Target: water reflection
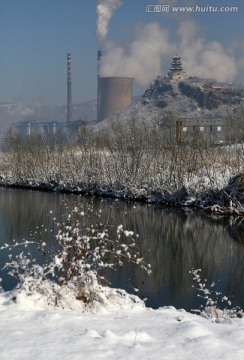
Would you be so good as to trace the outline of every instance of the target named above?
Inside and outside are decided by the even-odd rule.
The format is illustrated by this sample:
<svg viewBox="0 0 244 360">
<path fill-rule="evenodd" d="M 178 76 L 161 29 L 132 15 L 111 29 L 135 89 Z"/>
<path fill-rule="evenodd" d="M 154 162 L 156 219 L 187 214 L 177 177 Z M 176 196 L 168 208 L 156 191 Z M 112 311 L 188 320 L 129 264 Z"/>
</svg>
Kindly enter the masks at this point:
<svg viewBox="0 0 244 360">
<path fill-rule="evenodd" d="M 117 225 L 123 224 L 125 228 L 139 234 L 138 242 L 143 254 L 148 255 L 148 261 L 152 266 L 152 275 L 148 276 L 142 271 L 131 264 L 114 272 L 110 272 L 109 276 L 112 286 L 122 287 L 132 292 L 132 286 L 138 286 L 140 290 L 139 295 L 148 299 L 147 304 L 154 307 L 173 305 L 178 308 L 182 307 L 188 310 L 198 307 L 200 299 L 196 296 L 196 292 L 192 287 L 192 278 L 188 270 L 201 268 L 203 277 L 215 282 L 220 281 L 217 285 L 219 290 L 227 295 L 234 294 L 233 303 L 244 307 L 243 266 L 244 253 L 243 240 L 243 222 L 238 220 L 214 218 L 192 214 L 186 214 L 179 210 L 162 208 L 154 205 L 137 204 L 120 201 L 68 195 L 20 190 L 0 189 L 0 243 L 11 242 L 13 238 L 17 239 L 28 238 L 29 234 L 35 227 L 43 224 L 48 228 L 52 227 L 52 217 L 60 218 L 64 215 L 68 207 L 75 203 L 82 203 L 85 208 L 92 205 L 101 214 L 99 219 L 102 223 L 109 224 L 112 237 Z M 3 282 L 4 288 L 11 288 L 14 283 L 4 272 Z M 0 253 L 0 263 L 1 269 L 7 258 L 7 250 Z M 97 214 L 90 221 L 95 223 Z"/>
<path fill-rule="evenodd" d="M 244 245 L 244 218 L 234 218 L 228 220 L 228 224 L 227 226 L 229 234 L 234 240 Z"/>
</svg>

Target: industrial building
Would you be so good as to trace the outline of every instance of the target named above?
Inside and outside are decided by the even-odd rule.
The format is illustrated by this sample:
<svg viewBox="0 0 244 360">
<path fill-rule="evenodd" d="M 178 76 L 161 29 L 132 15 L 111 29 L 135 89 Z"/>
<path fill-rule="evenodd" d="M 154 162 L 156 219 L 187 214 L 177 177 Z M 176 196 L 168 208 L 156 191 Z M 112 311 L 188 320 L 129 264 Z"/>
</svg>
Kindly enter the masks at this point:
<svg viewBox="0 0 244 360">
<path fill-rule="evenodd" d="M 133 79 L 128 77 L 102 77 L 98 79 L 99 83 L 98 100 L 98 116 L 97 120 L 101 121 L 108 117 L 112 114 L 116 112 L 120 111 L 128 107 L 132 102 L 132 87 Z"/>
<path fill-rule="evenodd" d="M 102 52 L 98 50 L 98 80 L 97 89 L 98 87 L 97 96 L 97 121 L 100 122 L 114 113 L 122 110 L 127 108 L 132 102 L 132 92 L 133 78 L 127 77 L 100 77 L 99 72 L 99 63 L 102 57 Z"/>
</svg>

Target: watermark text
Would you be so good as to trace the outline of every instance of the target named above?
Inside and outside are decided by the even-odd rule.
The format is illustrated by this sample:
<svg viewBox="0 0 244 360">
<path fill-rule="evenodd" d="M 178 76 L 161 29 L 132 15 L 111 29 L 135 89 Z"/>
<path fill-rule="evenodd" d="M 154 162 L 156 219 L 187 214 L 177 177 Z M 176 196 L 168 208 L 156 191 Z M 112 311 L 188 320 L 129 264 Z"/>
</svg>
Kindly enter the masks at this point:
<svg viewBox="0 0 244 360">
<path fill-rule="evenodd" d="M 192 6 L 182 6 L 162 5 L 147 5 L 145 11 L 145 12 L 152 13 L 167 13 L 171 12 L 178 13 L 233 13 L 238 12 L 238 6 L 214 6 L 210 5 L 202 6 L 198 5 Z"/>
</svg>

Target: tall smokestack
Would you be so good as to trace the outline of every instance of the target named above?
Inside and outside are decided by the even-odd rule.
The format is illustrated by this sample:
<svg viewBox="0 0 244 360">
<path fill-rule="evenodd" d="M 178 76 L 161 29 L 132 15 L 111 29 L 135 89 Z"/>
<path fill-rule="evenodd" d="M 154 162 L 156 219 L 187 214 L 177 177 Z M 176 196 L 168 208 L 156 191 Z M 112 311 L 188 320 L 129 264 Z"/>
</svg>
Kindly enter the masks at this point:
<svg viewBox="0 0 244 360">
<path fill-rule="evenodd" d="M 102 51 L 100 50 L 99 49 L 97 54 L 98 58 L 98 65 L 99 63 L 99 62 L 102 56 Z"/>
<path fill-rule="evenodd" d="M 69 52 L 67 55 L 67 122 L 69 122 L 71 120 L 72 116 L 72 98 L 71 81 L 71 55 Z"/>
<path fill-rule="evenodd" d="M 99 75 L 100 69 L 100 61 L 102 57 L 102 51 L 100 50 L 98 50 L 97 55 L 98 64 L 97 73 L 97 120 L 99 119 L 99 115 L 100 101 L 100 73 Z"/>
</svg>

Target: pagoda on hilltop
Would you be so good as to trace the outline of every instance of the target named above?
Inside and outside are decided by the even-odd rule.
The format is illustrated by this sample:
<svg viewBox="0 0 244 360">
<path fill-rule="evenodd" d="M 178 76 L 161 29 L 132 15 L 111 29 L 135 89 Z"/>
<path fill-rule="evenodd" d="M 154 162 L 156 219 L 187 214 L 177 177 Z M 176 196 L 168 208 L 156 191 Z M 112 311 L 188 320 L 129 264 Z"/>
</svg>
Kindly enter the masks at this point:
<svg viewBox="0 0 244 360">
<path fill-rule="evenodd" d="M 171 80 L 180 80 L 185 78 L 186 77 L 186 73 L 183 70 L 183 69 L 181 61 L 181 57 L 177 55 L 173 57 L 172 60 L 170 68 L 170 72 L 168 74 Z"/>
</svg>

